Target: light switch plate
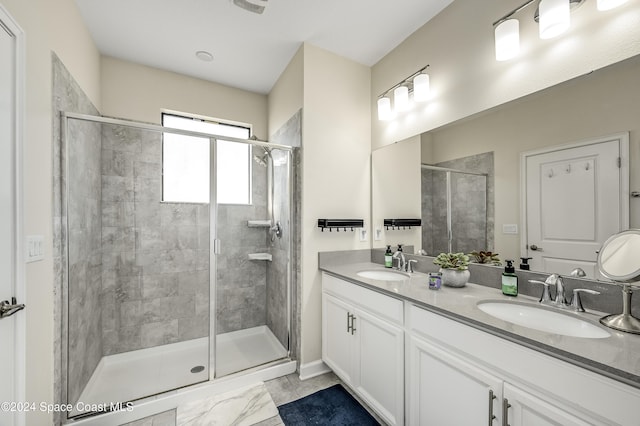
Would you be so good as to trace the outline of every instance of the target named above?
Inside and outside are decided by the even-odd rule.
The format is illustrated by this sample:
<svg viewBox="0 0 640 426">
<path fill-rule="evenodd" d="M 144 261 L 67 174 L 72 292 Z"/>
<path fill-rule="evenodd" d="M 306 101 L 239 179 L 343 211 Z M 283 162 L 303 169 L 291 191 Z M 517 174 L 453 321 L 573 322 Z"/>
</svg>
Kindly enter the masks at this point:
<svg viewBox="0 0 640 426">
<path fill-rule="evenodd" d="M 502 226 L 503 230 L 503 234 L 518 234 L 518 225 L 516 224 L 503 224 Z"/>
<path fill-rule="evenodd" d="M 26 263 L 42 260 L 44 259 L 44 236 L 40 235 L 32 235 L 26 237 L 26 246 L 25 261 Z"/>
</svg>

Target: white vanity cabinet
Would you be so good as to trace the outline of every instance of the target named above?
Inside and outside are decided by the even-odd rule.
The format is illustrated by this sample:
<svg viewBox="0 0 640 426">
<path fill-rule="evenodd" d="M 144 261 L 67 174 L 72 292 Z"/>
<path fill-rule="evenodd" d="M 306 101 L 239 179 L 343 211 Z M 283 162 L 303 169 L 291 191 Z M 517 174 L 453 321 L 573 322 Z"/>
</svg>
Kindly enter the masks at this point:
<svg viewBox="0 0 640 426">
<path fill-rule="evenodd" d="M 406 375 L 408 395 L 407 425 L 504 425 L 517 426 L 640 425 L 640 394 L 639 390 L 495 336 L 414 306 L 409 306 L 407 316 L 407 363 Z"/>
<path fill-rule="evenodd" d="M 501 425 L 502 380 L 469 363 L 442 350 L 423 339 L 411 335 L 408 340 L 407 357 L 408 361 L 407 372 L 407 384 L 409 408 L 407 425 L 484 425 Z M 494 419 L 493 423 L 489 423 L 489 418 Z"/>
<path fill-rule="evenodd" d="M 388 423 L 394 425 L 404 425 L 404 353 L 403 302 L 399 300 L 323 273 L 322 314 L 322 360 L 374 410 Z"/>
</svg>

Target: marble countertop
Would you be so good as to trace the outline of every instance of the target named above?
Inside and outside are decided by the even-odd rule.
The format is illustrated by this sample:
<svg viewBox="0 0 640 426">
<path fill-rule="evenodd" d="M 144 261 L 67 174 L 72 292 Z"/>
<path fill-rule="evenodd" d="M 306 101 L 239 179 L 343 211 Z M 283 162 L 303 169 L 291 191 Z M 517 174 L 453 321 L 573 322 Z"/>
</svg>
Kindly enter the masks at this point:
<svg viewBox="0 0 640 426">
<path fill-rule="evenodd" d="M 640 335 L 620 332 L 600 325 L 598 321 L 605 313 L 591 311 L 580 313 L 548 306 L 550 310 L 576 316 L 610 332 L 610 337 L 596 339 L 565 336 L 540 331 L 498 319 L 480 310 L 477 306 L 478 302 L 487 300 L 529 304 L 540 306 L 537 299 L 522 295 L 515 297 L 504 296 L 499 289 L 468 283 L 464 288 L 453 288 L 444 286 L 438 291 L 428 289 L 428 275 L 420 273 L 411 274 L 410 278 L 404 281 L 383 281 L 364 278 L 357 275 L 359 271 L 385 268 L 379 264 L 365 262 L 340 265 L 324 265 L 319 269 L 334 276 L 348 281 L 412 303 L 425 309 L 473 327 L 519 344 L 635 387 L 640 389 Z"/>
</svg>

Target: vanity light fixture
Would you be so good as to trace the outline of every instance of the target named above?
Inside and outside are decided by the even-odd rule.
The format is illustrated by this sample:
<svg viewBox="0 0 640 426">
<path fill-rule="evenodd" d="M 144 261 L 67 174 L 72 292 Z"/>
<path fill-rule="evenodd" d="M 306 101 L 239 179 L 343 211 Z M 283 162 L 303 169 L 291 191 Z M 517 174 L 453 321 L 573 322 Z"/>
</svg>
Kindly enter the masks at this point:
<svg viewBox="0 0 640 426">
<path fill-rule="evenodd" d="M 565 32 L 570 27 L 570 13 L 586 0 L 529 0 L 493 23 L 495 39 L 495 53 L 497 61 L 505 61 L 517 56 L 519 52 L 519 21 L 513 16 L 534 3 L 538 3 L 533 19 L 539 23 L 539 35 L 541 39 L 547 39 L 555 37 Z M 628 0 L 597 0 L 597 8 L 602 11 L 611 9 L 624 3 Z"/>
<path fill-rule="evenodd" d="M 413 94 L 413 102 L 424 102 L 429 99 L 430 89 L 430 76 L 424 72 L 430 66 L 427 65 L 395 85 L 378 96 L 377 104 L 378 114 L 378 120 L 385 121 L 394 118 L 398 112 L 403 112 L 411 108 L 410 95 Z M 393 109 L 391 102 L 390 93 L 393 93 Z"/>
</svg>

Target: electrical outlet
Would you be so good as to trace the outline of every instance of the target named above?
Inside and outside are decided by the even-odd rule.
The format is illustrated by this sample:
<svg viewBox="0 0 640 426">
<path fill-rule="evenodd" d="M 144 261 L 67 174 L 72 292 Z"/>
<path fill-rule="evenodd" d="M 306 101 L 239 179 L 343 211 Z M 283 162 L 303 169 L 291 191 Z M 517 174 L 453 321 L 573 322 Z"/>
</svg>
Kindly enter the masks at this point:
<svg viewBox="0 0 640 426">
<path fill-rule="evenodd" d="M 360 237 L 360 241 L 362 242 L 367 241 L 367 230 L 363 228 L 361 228 L 359 229 Z"/>
<path fill-rule="evenodd" d="M 26 263 L 42 260 L 44 257 L 44 236 L 39 235 L 26 236 L 26 246 L 25 261 Z"/>
</svg>

